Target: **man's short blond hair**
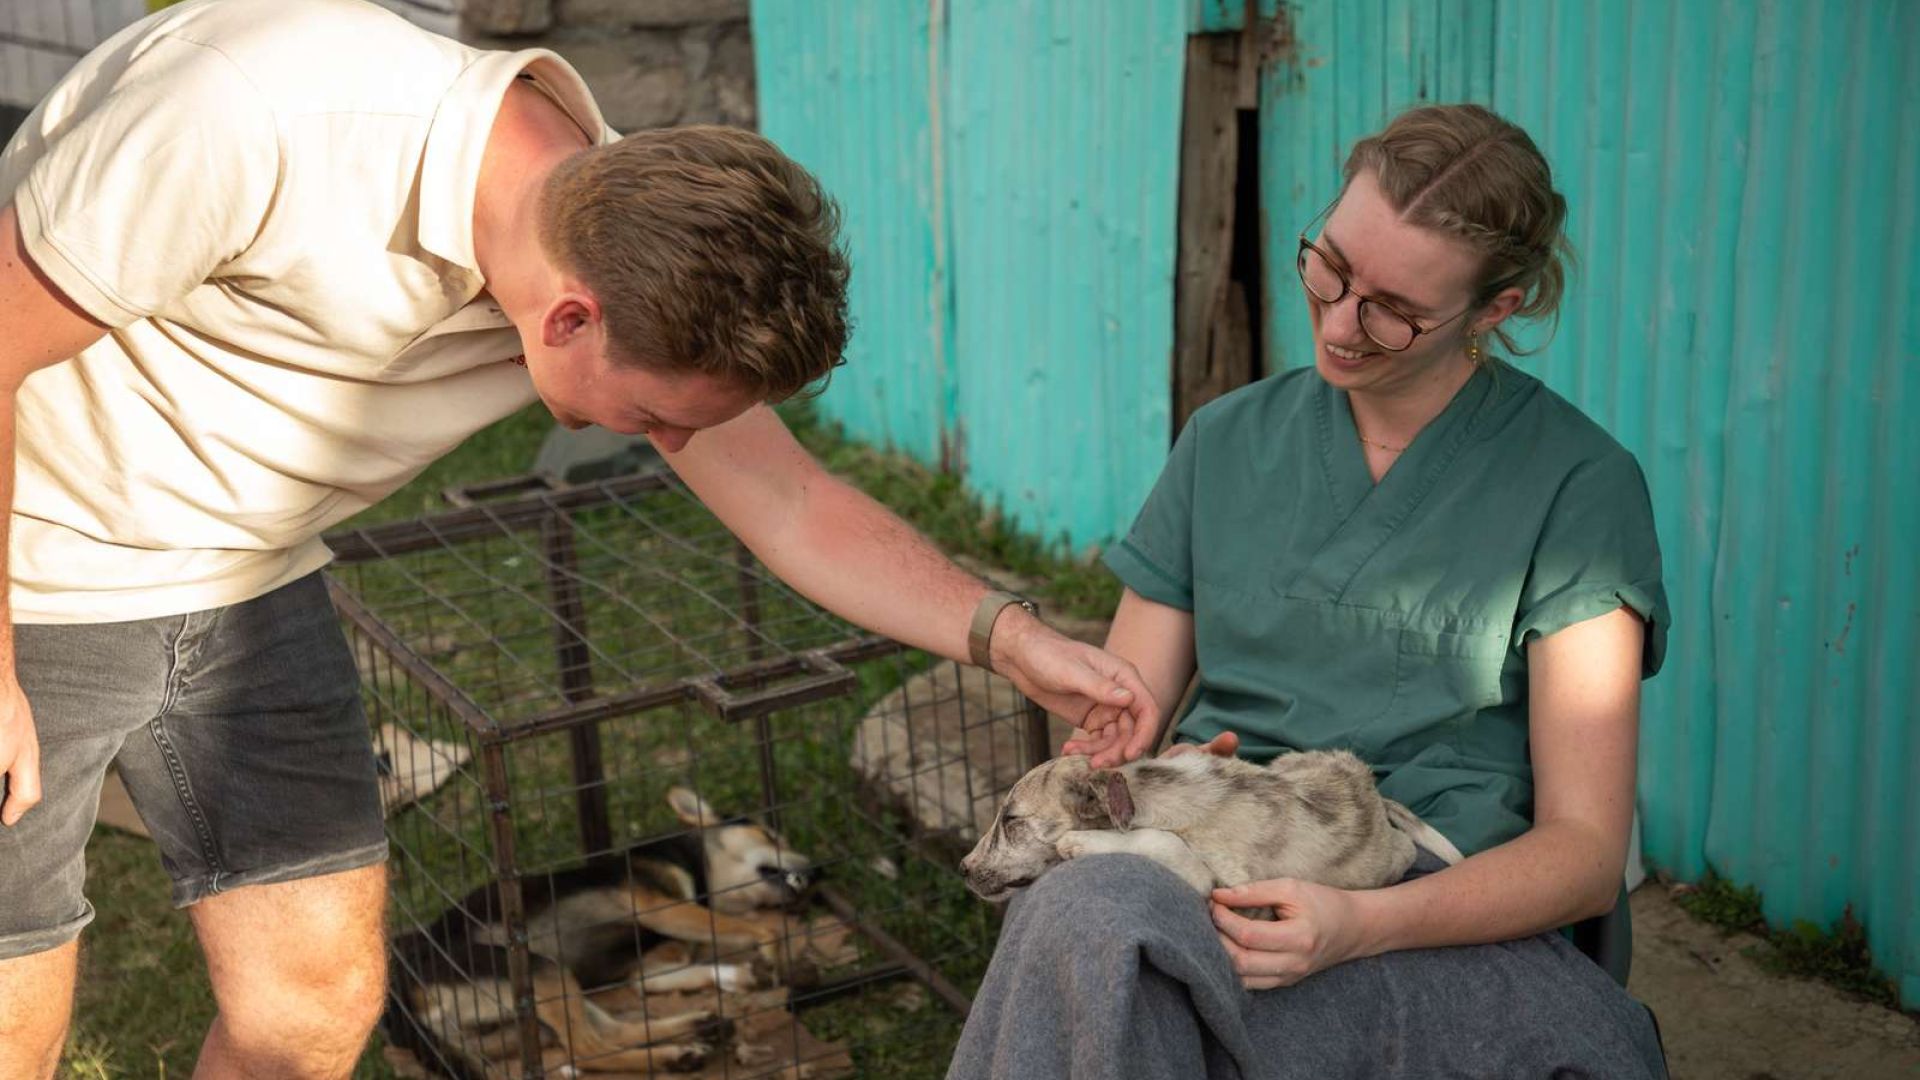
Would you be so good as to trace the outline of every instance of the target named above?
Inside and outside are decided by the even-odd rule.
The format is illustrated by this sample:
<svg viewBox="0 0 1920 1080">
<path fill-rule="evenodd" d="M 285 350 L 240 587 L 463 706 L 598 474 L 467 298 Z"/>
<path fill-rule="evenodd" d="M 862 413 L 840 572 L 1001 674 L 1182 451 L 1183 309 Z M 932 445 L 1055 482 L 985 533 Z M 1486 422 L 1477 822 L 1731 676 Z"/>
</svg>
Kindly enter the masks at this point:
<svg viewBox="0 0 1920 1080">
<path fill-rule="evenodd" d="M 540 230 L 545 251 L 592 290 L 602 306 L 616 360 L 660 370 L 712 374 L 752 388 L 765 400 L 779 402 L 821 382 L 841 361 L 849 328 L 845 300 L 850 267 L 837 239 L 839 210 L 812 176 L 763 137 L 745 130 L 716 125 L 647 130 L 579 153 L 558 166 L 542 191 Z"/>
</svg>

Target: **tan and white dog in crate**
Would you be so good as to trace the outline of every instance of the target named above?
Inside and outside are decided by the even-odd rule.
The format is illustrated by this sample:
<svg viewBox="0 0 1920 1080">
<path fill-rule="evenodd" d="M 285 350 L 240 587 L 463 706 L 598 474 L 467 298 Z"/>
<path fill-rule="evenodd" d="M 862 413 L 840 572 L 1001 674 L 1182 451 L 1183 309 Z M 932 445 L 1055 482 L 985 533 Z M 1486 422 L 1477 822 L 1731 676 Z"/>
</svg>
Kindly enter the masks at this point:
<svg viewBox="0 0 1920 1080">
<path fill-rule="evenodd" d="M 1369 768 L 1349 751 L 1285 752 L 1265 766 L 1201 751 L 1135 762 L 1112 769 L 1094 770 L 1085 756 L 1060 757 L 1032 769 L 1011 788 L 992 825 L 961 865 L 970 889 L 986 900 L 1001 901 L 1065 859 L 1103 853 L 1135 853 L 1165 865 L 1204 896 L 1216 888 L 1286 877 L 1346 888 L 1374 888 L 1397 882 L 1416 859 L 1415 842 L 1451 864 L 1462 858 L 1456 847 L 1406 807 L 1379 794 Z"/>
<path fill-rule="evenodd" d="M 696 831 L 647 841 L 573 868 L 521 878 L 535 1011 L 545 1035 L 562 1045 L 577 1071 L 689 1071 L 703 1068 L 731 1030 L 713 1009 L 625 1020 L 588 1000 L 585 993 L 627 983 L 648 993 L 715 988 L 728 993 L 811 979 L 803 961 L 786 960 L 777 921 L 750 915 L 795 906 L 804 899 L 813 878 L 813 864 L 764 825 L 743 819 L 723 820 L 693 791 L 675 787 L 667 797 L 677 816 Z M 521 1053 L 510 975 L 510 951 L 498 882 L 471 893 L 430 925 L 393 940 L 388 1009 L 382 1025 L 387 1042 L 411 1051 L 423 1062 L 445 1063 L 462 1080 L 482 1080 L 491 1063 Z M 662 967 L 649 952 L 665 942 L 681 942 L 744 958 Z"/>
</svg>

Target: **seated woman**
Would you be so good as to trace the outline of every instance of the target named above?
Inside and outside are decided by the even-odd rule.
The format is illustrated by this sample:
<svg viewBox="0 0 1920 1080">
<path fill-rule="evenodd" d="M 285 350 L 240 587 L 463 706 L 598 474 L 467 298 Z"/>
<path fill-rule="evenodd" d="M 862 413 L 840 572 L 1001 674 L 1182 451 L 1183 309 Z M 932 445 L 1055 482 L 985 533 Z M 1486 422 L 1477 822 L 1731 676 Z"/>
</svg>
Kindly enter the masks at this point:
<svg viewBox="0 0 1920 1080">
<path fill-rule="evenodd" d="M 1097 856 L 1057 866 L 1014 902 L 948 1077 L 987 1077 L 1657 1077 L 1666 1075 L 1651 1015 L 1555 930 L 1613 909 L 1620 893 L 1633 807 L 1640 680 L 1659 669 L 1668 621 L 1650 502 L 1636 459 L 1563 398 L 1488 353 L 1489 337 L 1514 350 L 1504 320 L 1552 316 L 1561 297 L 1565 204 L 1526 133 L 1478 106 L 1411 110 L 1351 150 L 1341 197 L 1302 232 L 1297 263 L 1311 315 L 1316 361 L 1232 393 L 1195 413 L 1129 535 L 1106 556 L 1127 587 L 1107 647 L 1135 664 L 1160 702 L 1171 705 L 1199 673 L 1171 753 L 1204 748 L 1263 761 L 1290 750 L 1348 747 L 1373 766 L 1382 792 L 1417 811 L 1468 856 L 1450 868 L 1426 852 L 1400 885 L 1358 892 L 1281 879 L 1220 891 L 1208 905 L 1164 868 L 1132 856 Z M 1069 749 L 1109 765 L 1143 754 L 1159 737 L 1111 713 L 1092 716 Z M 1246 921 L 1228 908 L 1275 907 L 1279 921 Z"/>
</svg>

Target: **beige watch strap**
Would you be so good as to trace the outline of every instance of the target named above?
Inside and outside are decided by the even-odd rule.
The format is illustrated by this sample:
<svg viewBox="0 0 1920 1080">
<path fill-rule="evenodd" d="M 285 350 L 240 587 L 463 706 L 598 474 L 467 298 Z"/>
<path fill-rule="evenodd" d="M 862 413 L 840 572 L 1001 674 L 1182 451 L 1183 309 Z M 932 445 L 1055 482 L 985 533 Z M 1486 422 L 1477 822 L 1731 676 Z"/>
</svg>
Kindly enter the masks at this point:
<svg viewBox="0 0 1920 1080">
<path fill-rule="evenodd" d="M 984 669 L 992 670 L 989 649 L 992 629 L 1000 613 L 1009 605 L 1019 605 L 1038 618 L 1038 606 L 1031 601 L 1005 591 L 995 591 L 985 595 L 976 607 L 969 630 L 968 641 L 970 658 L 973 664 Z"/>
</svg>

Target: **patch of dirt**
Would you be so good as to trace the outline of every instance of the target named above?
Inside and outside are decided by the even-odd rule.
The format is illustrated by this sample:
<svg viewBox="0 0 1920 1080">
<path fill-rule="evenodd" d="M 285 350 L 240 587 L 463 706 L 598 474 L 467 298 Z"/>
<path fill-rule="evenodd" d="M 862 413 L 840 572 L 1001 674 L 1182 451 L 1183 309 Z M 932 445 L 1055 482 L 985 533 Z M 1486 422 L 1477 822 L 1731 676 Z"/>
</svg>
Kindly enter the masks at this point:
<svg viewBox="0 0 1920 1080">
<path fill-rule="evenodd" d="M 1824 983 L 1771 974 L 1743 952 L 1763 943 L 1752 934 L 1727 934 L 1686 914 L 1659 883 L 1649 882 L 1631 894 L 1634 946 L 1629 991 L 1656 1012 L 1673 1080 L 1909 1080 L 1920 1075 L 1920 1020 L 1852 997 Z"/>
</svg>

